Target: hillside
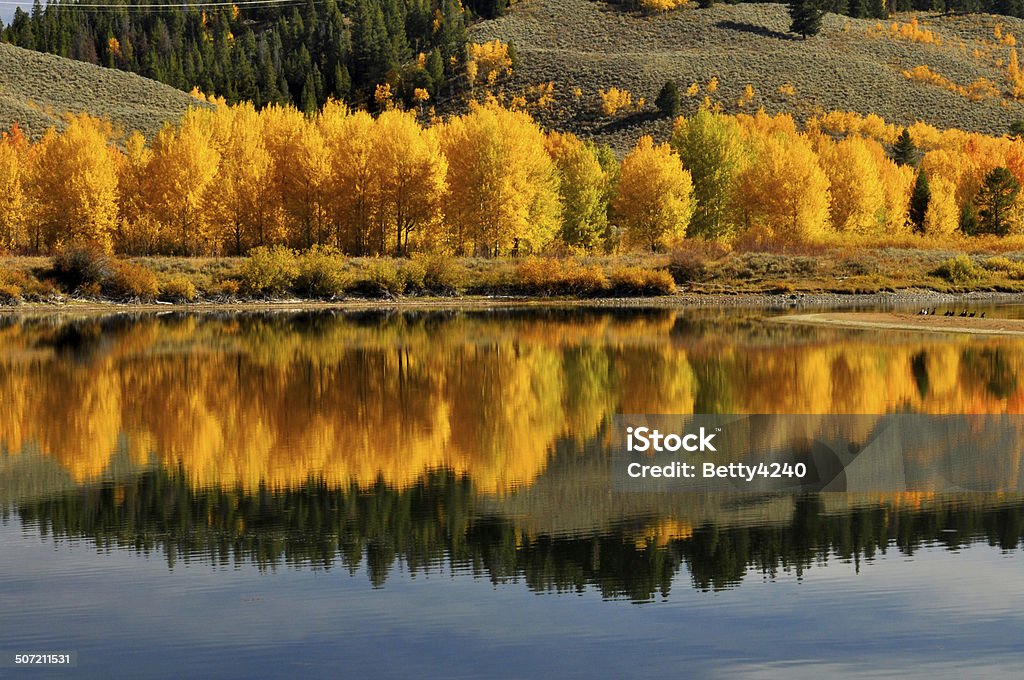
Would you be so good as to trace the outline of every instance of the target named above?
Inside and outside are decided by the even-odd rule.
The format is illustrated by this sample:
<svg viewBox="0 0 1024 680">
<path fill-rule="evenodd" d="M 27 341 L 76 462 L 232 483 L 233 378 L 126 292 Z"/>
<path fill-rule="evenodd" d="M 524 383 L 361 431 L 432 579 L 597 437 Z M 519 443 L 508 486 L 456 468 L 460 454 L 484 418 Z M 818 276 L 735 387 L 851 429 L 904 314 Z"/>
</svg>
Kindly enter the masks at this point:
<svg viewBox="0 0 1024 680">
<path fill-rule="evenodd" d="M 920 119 L 938 126 L 1004 134 L 1011 121 L 1024 117 L 1024 106 L 1008 96 L 1007 62 L 1012 47 L 997 43 L 994 27 L 1024 38 L 1024 20 L 984 15 L 953 17 L 919 14 L 897 16 L 894 21 L 906 23 L 918 15 L 922 30 L 930 30 L 941 39 L 941 44 L 918 42 L 892 33 L 890 23 L 828 14 L 819 35 L 806 40 L 787 34 L 790 21 L 785 5 L 765 4 L 716 5 L 708 10 L 691 5 L 662 15 L 644 16 L 590 0 L 531 0 L 498 19 L 477 24 L 471 31 L 471 40 L 482 42 L 496 38 L 514 43 L 521 62 L 512 88 L 554 80 L 556 104 L 537 116 L 547 126 L 575 131 L 624 149 L 644 132 L 666 137 L 671 128 L 670 121 L 643 114 L 611 121 L 594 113 L 599 104 L 598 88 L 625 87 L 636 97 L 645 97 L 650 111 L 660 88 L 668 79 L 675 79 L 684 93 L 684 110 L 695 108 L 707 93 L 703 86 L 699 95 L 687 98 L 684 91 L 694 81 L 702 86 L 715 76 L 721 85 L 710 97 L 734 113 L 747 83 L 753 86 L 756 96 L 742 109 L 752 111 L 762 106 L 770 113 L 786 111 L 801 119 L 817 111 L 836 109 L 878 114 L 891 121 L 905 124 Z M 953 83 L 966 87 L 983 76 L 1002 91 L 979 102 L 930 83 L 911 82 L 902 72 L 924 64 Z M 785 83 L 793 84 L 796 93 L 788 95 L 778 92 Z"/>
<path fill-rule="evenodd" d="M 63 127 L 62 114 L 85 112 L 109 118 L 126 130 L 138 129 L 148 136 L 154 135 L 165 121 L 178 119 L 190 106 L 201 105 L 196 99 L 176 89 L 136 75 L 28 50 L 0 43 L 0 128 L 6 129 L 15 120 L 30 136 L 37 136 L 51 126 Z"/>
</svg>

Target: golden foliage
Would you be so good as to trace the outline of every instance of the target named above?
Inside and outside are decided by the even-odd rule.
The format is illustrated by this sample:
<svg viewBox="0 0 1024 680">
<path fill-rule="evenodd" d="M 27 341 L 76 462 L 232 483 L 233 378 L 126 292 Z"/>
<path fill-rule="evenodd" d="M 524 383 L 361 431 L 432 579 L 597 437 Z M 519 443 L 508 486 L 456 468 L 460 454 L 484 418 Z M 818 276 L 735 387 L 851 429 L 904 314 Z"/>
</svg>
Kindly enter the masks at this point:
<svg viewBox="0 0 1024 680">
<path fill-rule="evenodd" d="M 1016 43 L 1016 38 L 1012 33 L 1003 30 L 1002 24 L 998 23 L 993 28 L 993 33 L 994 37 L 999 44 L 1004 46 L 1015 47 Z"/>
<path fill-rule="evenodd" d="M 24 160 L 20 157 L 24 154 L 24 142 L 11 134 L 3 132 L 0 136 L 0 251 L 13 250 L 24 241 L 25 201 L 22 176 Z"/>
<path fill-rule="evenodd" d="M 642 9 L 648 12 L 662 12 L 672 10 L 684 6 L 689 0 L 640 0 L 640 5 Z"/>
<path fill-rule="evenodd" d="M 66 130 L 58 136 L 53 130 L 48 131 L 34 149 L 35 164 L 33 185 L 37 195 L 37 219 L 41 230 L 43 241 L 50 249 L 68 242 L 94 243 L 107 252 L 111 251 L 118 213 L 118 167 L 122 156 L 112 144 L 112 130 L 109 123 L 83 114 L 70 119 Z"/>
<path fill-rule="evenodd" d="M 617 164 L 611 154 L 568 135 L 545 135 L 528 112 L 503 108 L 493 100 L 465 115 L 423 126 L 411 112 L 387 109 L 376 118 L 333 101 L 311 118 L 292 107 L 270 106 L 258 112 L 248 105 L 192 110 L 176 125 L 167 125 L 150 144 L 138 132 L 118 142 L 108 123 L 80 115 L 62 133 L 52 132 L 29 144 L 16 128 L 0 137 L 0 250 L 34 253 L 51 252 L 63 243 L 92 242 L 124 254 L 244 254 L 254 247 L 277 245 L 302 249 L 328 244 L 355 256 L 439 251 L 496 255 L 615 244 L 616 227 L 621 227 L 624 246 L 661 247 L 680 237 L 679 227 L 694 213 L 692 234 L 734 239 L 752 230 L 753 243 L 806 243 L 832 233 L 848 238 L 888 238 L 905 233 L 914 169 L 893 163 L 889 150 L 902 129 L 876 116 L 834 111 L 809 118 L 802 131 L 790 115 L 724 114 L 712 102 L 689 118 L 678 120 L 673 138 L 679 158 L 647 139 L 632 150 L 624 186 L 616 187 Z M 986 173 L 1001 165 L 1024 181 L 1024 140 L 933 127 L 919 121 L 905 128 L 922 154 L 920 165 L 939 188 L 925 237 L 959 233 L 952 218 L 977 195 Z M 667 180 L 682 157 L 690 190 Z M 540 104 L 554 97 L 547 82 L 527 91 Z M 607 206 L 617 194 L 622 211 L 610 221 Z M 674 189 L 646 198 L 666 183 Z M 615 100 L 625 100 L 628 93 L 609 91 Z"/>
<path fill-rule="evenodd" d="M 220 251 L 241 255 L 252 247 L 277 240 L 279 236 L 271 222 L 272 186 L 270 180 L 271 158 L 266 146 L 260 118 L 250 103 L 237 106 L 220 108 L 214 113 L 212 143 L 220 157 L 217 171 L 209 191 L 216 216 L 214 220 L 216 234 L 211 234 L 220 244 Z"/>
<path fill-rule="evenodd" d="M 980 77 L 966 86 L 959 85 L 938 73 L 934 71 L 927 65 L 920 65 L 908 70 L 904 70 L 903 75 L 908 79 L 933 85 L 954 93 L 975 102 L 991 98 L 999 98 L 1001 94 L 998 88 L 993 82 L 983 77 Z"/>
<path fill-rule="evenodd" d="M 1022 75 L 1019 63 L 1018 51 L 1014 47 L 1010 52 L 1009 62 L 1007 68 L 1007 75 L 1010 86 L 1010 92 L 1013 97 L 1017 99 L 1024 99 L 1024 75 Z"/>
<path fill-rule="evenodd" d="M 333 485 L 409 487 L 430 471 L 443 468 L 467 475 L 482 493 L 507 493 L 543 475 L 558 440 L 588 441 L 613 413 L 694 413 L 700 392 L 709 388 L 734 413 L 1019 413 L 1024 402 L 1024 359 L 1018 343 L 993 338 L 959 338 L 940 343 L 910 337 L 900 344 L 874 334 L 859 334 L 842 342 L 742 342 L 743 334 L 716 334 L 710 347 L 678 335 L 679 312 L 668 312 L 638 317 L 591 314 L 568 322 L 520 318 L 496 322 L 483 315 L 458 316 L 441 323 L 423 323 L 406 317 L 370 326 L 336 316 L 309 332 L 265 318 L 242 324 L 189 317 L 172 322 L 148 318 L 119 330 L 106 342 L 70 363 L 53 341 L 64 328 L 14 323 L 0 334 L 0 448 L 13 457 L 36 451 L 60 465 L 75 482 L 100 481 L 114 466 L 158 464 L 182 472 L 195 487 L 255 490 L 301 486 L 312 478 Z M 1019 471 L 1021 451 L 1012 451 L 1005 464 Z M 99 331 L 88 319 L 75 329 L 87 335 Z M 919 469 L 930 470 L 929 452 L 920 451 Z M 1016 479 L 1016 472 L 996 478 Z"/>
<path fill-rule="evenodd" d="M 393 107 L 393 95 L 390 83 L 383 83 L 376 86 L 374 94 L 374 100 L 378 108 L 383 109 L 387 109 Z"/>
<path fill-rule="evenodd" d="M 606 90 L 603 89 L 599 91 L 601 102 L 600 110 L 603 115 L 612 117 L 623 111 L 627 111 L 633 108 L 633 102 L 632 95 L 628 90 L 611 87 Z"/>
<path fill-rule="evenodd" d="M 886 211 L 885 190 L 876 160 L 865 139 L 857 136 L 851 136 L 835 144 L 828 144 L 820 155 L 824 169 L 829 178 L 831 198 L 831 215 L 834 228 L 840 231 L 867 234 L 878 234 L 884 232 Z"/>
<path fill-rule="evenodd" d="M 930 197 L 925 215 L 924 226 L 925 233 L 930 236 L 947 236 L 956 232 L 959 226 L 960 212 L 956 200 L 956 193 L 954 184 L 944 177 L 939 176 L 929 179 Z"/>
<path fill-rule="evenodd" d="M 894 21 L 891 25 L 890 30 L 892 34 L 912 42 L 940 46 L 943 44 L 942 37 L 930 30 L 921 28 L 917 18 L 913 17 L 908 23 L 902 24 Z"/>
<path fill-rule="evenodd" d="M 828 179 L 810 142 L 804 134 L 788 131 L 792 121 L 782 117 L 770 124 L 760 115 L 753 118 L 738 117 L 750 138 L 754 159 L 739 176 L 739 202 L 748 222 L 747 226 L 756 229 L 768 241 L 780 244 L 813 242 L 824 236 L 828 225 L 831 196 Z"/>
<path fill-rule="evenodd" d="M 450 190 L 448 209 L 449 230 L 445 240 L 454 252 L 490 253 L 494 254 L 541 250 L 555 237 L 559 223 L 560 203 L 558 195 L 558 180 L 554 164 L 545 150 L 544 135 L 530 116 L 523 112 L 506 110 L 494 105 L 477 106 L 469 115 L 452 118 L 441 128 L 440 135 L 443 149 L 448 159 L 448 183 Z"/>
<path fill-rule="evenodd" d="M 192 254 L 209 251 L 212 239 L 209 228 L 210 214 L 205 210 L 209 192 L 217 173 L 220 156 L 213 143 L 213 130 L 209 113 L 190 109 L 178 127 L 166 125 L 157 136 L 152 147 L 153 156 L 148 165 L 149 178 L 147 202 L 159 227 L 162 236 L 175 252 Z"/>
<path fill-rule="evenodd" d="M 429 247 L 435 244 L 429 235 L 435 233 L 442 220 L 442 203 L 447 193 L 447 178 L 448 164 L 434 130 L 421 127 L 412 113 L 387 111 L 376 120 L 376 152 L 377 180 L 380 184 L 380 203 L 375 207 L 377 221 L 383 225 L 385 243 L 382 252 L 387 249 L 390 239 L 387 232 L 394 233 L 395 253 L 400 255 L 409 253 L 411 249 L 410 238 L 413 233 L 421 234 L 422 245 Z"/>
<path fill-rule="evenodd" d="M 687 227 L 694 211 L 692 196 L 693 186 L 690 173 L 682 167 L 681 159 L 667 144 L 655 145 L 650 136 L 643 136 L 635 148 L 623 160 L 619 175 L 619 185 L 614 201 L 615 214 L 623 233 L 623 242 L 628 246 L 655 249 L 659 247 L 668 248 L 685 237 Z"/>
<path fill-rule="evenodd" d="M 493 85 L 500 77 L 511 75 L 513 64 L 507 43 L 496 39 L 485 43 L 469 43 L 466 48 L 467 56 L 465 65 L 468 79 L 471 85 L 481 81 Z"/>
<path fill-rule="evenodd" d="M 741 109 L 751 103 L 755 96 L 755 91 L 752 85 L 747 84 L 737 104 Z"/>
</svg>

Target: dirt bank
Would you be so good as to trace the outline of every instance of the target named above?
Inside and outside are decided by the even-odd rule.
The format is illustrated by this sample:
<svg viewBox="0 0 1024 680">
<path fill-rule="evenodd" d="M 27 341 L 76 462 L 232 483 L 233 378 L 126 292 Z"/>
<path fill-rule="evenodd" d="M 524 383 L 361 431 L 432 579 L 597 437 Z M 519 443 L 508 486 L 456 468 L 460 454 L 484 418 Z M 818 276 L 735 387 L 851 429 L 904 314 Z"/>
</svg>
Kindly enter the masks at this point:
<svg viewBox="0 0 1024 680">
<path fill-rule="evenodd" d="M 942 313 L 923 315 L 917 313 L 895 312 L 821 312 L 823 313 L 800 314 L 777 317 L 771 321 L 789 323 L 826 325 L 852 328 L 881 329 L 989 335 L 1024 335 L 1024 319 L 1012 319 L 950 316 L 946 316 Z"/>
</svg>

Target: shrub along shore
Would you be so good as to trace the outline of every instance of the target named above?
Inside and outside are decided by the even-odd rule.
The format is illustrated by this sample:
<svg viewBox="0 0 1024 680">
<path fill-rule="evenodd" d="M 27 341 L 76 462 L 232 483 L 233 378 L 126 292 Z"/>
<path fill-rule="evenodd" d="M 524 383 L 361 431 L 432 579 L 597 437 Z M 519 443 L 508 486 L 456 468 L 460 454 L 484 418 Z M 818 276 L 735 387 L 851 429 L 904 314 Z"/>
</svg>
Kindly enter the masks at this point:
<svg viewBox="0 0 1024 680">
<path fill-rule="evenodd" d="M 245 258 L 225 257 L 210 258 L 164 257 L 117 258 L 87 247 L 69 248 L 52 257 L 0 257 L 0 306 L 57 305 L 78 301 L 152 304 L 156 302 L 232 304 L 280 300 L 332 302 L 438 298 L 504 297 L 526 299 L 579 299 L 655 297 L 682 294 L 689 296 L 787 294 L 855 295 L 905 291 L 960 294 L 971 292 L 1024 293 L 1024 251 L 962 253 L 905 248 L 857 249 L 826 247 L 800 253 L 731 252 L 716 243 L 692 243 L 669 254 L 644 254 L 596 257 L 459 258 L 439 255 L 417 255 L 410 258 L 349 258 L 326 246 L 299 252 L 282 247 L 256 248 Z"/>
</svg>

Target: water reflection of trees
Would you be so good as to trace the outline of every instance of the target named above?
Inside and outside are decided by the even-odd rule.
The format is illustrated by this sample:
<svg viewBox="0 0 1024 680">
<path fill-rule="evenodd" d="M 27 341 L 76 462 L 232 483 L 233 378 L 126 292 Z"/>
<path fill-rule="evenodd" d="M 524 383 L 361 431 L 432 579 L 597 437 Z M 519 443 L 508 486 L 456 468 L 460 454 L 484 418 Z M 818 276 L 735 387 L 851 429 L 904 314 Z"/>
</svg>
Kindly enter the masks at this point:
<svg viewBox="0 0 1024 680">
<path fill-rule="evenodd" d="M 78 483 L 100 479 L 108 472 L 115 452 L 127 450 L 131 461 L 184 469 L 197 486 L 291 488 L 313 475 L 333 485 L 371 485 L 379 478 L 398 488 L 412 484 L 428 470 L 443 467 L 471 476 L 478 490 L 500 494 L 537 479 L 547 468 L 554 443 L 567 437 L 582 441 L 594 436 L 613 413 L 884 413 L 903 410 L 936 413 L 1019 413 L 1024 405 L 1024 343 L 1009 339 L 967 339 L 806 329 L 765 323 L 753 312 L 550 310 L 535 312 L 470 313 L 181 315 L 97 318 L 65 322 L 32 318 L 0 320 L 0 451 L 38 451 L 58 461 Z M 1007 465 L 1020 470 L 1021 452 L 1010 451 Z"/>
<path fill-rule="evenodd" d="M 123 549 L 163 555 L 171 568 L 180 561 L 223 565 L 254 564 L 263 569 L 294 567 L 364 569 L 374 587 L 382 587 L 399 563 L 407 573 L 450 569 L 502 583 L 520 581 L 537 591 L 570 592 L 594 588 L 606 597 L 648 601 L 665 595 L 686 576 L 694 589 L 709 590 L 733 587 L 753 573 L 773 578 L 783 572 L 799 575 L 831 559 L 858 563 L 894 549 L 909 555 L 928 544 L 958 549 L 980 540 L 1004 550 L 1017 549 L 1024 534 L 1024 498 L 974 495 L 923 499 L 910 495 L 869 499 L 842 509 L 829 509 L 824 495 L 796 496 L 790 516 L 784 521 L 727 526 L 710 522 L 683 530 L 656 517 L 639 517 L 590 532 L 563 535 L 533 534 L 508 517 L 477 513 L 480 496 L 468 478 L 439 470 L 400 490 L 379 482 L 366 490 L 353 486 L 336 489 L 315 480 L 288 490 L 197 488 L 183 476 L 158 469 L 119 484 L 93 485 L 18 504 L 15 511 L 25 525 L 59 538 L 88 539 L 101 549 Z"/>
</svg>

